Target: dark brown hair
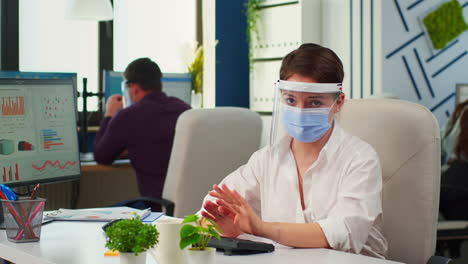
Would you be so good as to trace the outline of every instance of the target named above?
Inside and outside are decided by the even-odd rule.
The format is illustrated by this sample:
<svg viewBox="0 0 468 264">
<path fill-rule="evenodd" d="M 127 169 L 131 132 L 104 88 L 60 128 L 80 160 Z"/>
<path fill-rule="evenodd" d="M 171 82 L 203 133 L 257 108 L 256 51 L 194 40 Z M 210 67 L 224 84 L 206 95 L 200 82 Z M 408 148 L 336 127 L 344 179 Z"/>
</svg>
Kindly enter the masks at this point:
<svg viewBox="0 0 468 264">
<path fill-rule="evenodd" d="M 162 85 L 161 80 L 162 74 L 160 69 L 158 65 L 149 58 L 140 58 L 133 61 L 128 65 L 123 74 L 124 78 L 130 83 L 137 83 L 143 90 L 147 91 L 151 90 L 160 91 L 162 90 Z"/>
<path fill-rule="evenodd" d="M 320 83 L 342 83 L 344 76 L 343 65 L 340 59 L 332 50 L 313 43 L 307 43 L 301 45 L 299 48 L 291 52 L 283 59 L 280 71 L 280 80 L 286 80 L 294 74 L 298 74 L 302 76 L 311 78 Z"/>
<path fill-rule="evenodd" d="M 452 119 L 451 121 L 449 129 L 452 130 L 455 124 L 457 119 L 459 118 L 460 133 L 458 136 L 454 151 L 457 160 L 464 160 L 468 159 L 468 100 L 464 101 L 466 102 L 461 103 L 457 106 L 453 115 L 454 121 Z"/>
</svg>

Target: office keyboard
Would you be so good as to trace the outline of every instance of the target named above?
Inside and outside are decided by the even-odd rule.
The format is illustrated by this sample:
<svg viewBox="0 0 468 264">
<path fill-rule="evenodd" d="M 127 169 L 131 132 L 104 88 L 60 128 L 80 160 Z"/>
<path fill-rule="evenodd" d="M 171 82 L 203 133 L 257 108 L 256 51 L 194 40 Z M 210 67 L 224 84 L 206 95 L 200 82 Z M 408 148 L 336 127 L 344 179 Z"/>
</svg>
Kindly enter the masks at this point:
<svg viewBox="0 0 468 264">
<path fill-rule="evenodd" d="M 216 248 L 219 250 L 224 251 L 224 255 L 245 255 L 250 254 L 265 253 L 274 251 L 275 249 L 273 244 L 235 238 L 231 238 L 221 237 L 221 239 L 212 238 L 209 242 L 207 246 Z"/>
</svg>

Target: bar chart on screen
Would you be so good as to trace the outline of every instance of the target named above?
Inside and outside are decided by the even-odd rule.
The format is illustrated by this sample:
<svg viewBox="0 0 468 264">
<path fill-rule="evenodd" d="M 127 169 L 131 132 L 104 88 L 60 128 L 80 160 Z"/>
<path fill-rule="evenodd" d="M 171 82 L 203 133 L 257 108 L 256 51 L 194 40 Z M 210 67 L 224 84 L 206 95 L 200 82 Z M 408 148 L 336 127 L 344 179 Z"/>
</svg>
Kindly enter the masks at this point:
<svg viewBox="0 0 468 264">
<path fill-rule="evenodd" d="M 41 132 L 41 147 L 45 150 L 57 150 L 61 149 L 64 145 L 62 138 L 59 136 L 59 132 L 55 129 L 42 129 Z"/>
<path fill-rule="evenodd" d="M 9 183 L 7 182 L 17 181 L 20 179 L 19 168 L 18 163 L 12 163 L 14 164 L 4 165 L 0 165 L 1 172 L 2 178 L 1 178 L 3 183 Z"/>
<path fill-rule="evenodd" d="M 25 115 L 24 98 L 24 96 L 8 96 L 4 97 L 1 97 L 0 102 L 1 100 L 1 112 L 2 116 L 21 116 Z"/>
<path fill-rule="evenodd" d="M 27 99 L 25 95 L 24 91 L 19 90 L 15 89 L 7 89 L 6 91 L 2 91 L 0 98 L 0 134 L 4 134 L 9 132 L 13 132 L 18 129 L 24 128 L 28 126 L 27 113 Z"/>
</svg>

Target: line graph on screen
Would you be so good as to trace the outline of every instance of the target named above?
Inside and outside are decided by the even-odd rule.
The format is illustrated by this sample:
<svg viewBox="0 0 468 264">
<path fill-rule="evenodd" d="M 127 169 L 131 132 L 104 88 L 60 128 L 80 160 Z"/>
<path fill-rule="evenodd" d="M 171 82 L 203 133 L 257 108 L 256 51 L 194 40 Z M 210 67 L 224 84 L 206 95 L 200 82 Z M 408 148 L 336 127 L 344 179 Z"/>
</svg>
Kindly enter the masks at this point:
<svg viewBox="0 0 468 264">
<path fill-rule="evenodd" d="M 35 170 L 40 171 L 44 170 L 48 164 L 51 167 L 55 167 L 62 170 L 68 167 L 69 166 L 73 166 L 77 164 L 77 161 L 69 161 L 63 162 L 63 164 L 58 160 L 53 161 L 47 160 L 41 165 L 37 165 L 33 163 L 32 166 Z"/>
<path fill-rule="evenodd" d="M 75 160 L 37 160 L 31 163 L 32 170 L 31 174 L 33 178 L 40 177 L 42 178 L 45 177 L 47 178 L 50 175 L 60 175 L 79 174 L 79 162 Z"/>
</svg>

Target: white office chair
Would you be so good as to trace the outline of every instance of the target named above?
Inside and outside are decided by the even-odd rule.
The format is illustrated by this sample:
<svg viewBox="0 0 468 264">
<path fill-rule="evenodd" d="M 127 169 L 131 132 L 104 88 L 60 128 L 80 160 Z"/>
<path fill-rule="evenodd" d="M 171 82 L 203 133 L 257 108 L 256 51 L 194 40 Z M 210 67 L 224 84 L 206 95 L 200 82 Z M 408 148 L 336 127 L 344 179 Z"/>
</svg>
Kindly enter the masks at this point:
<svg viewBox="0 0 468 264">
<path fill-rule="evenodd" d="M 356 100 L 347 100 L 338 116 L 338 120 L 343 128 L 352 134 L 361 138 L 373 146 L 379 155 L 383 172 L 383 204 L 384 234 L 389 242 L 388 259 L 408 263 L 422 264 L 427 262 L 435 252 L 437 219 L 438 215 L 440 184 L 440 137 L 438 124 L 431 112 L 426 108 L 420 105 L 406 101 L 387 99 L 360 99 Z"/>
<path fill-rule="evenodd" d="M 260 117 L 257 113 L 247 109 L 230 107 L 221 107 L 212 109 L 195 109 L 184 112 L 178 119 L 173 147 L 162 197 L 175 203 L 174 216 L 180 217 L 197 212 L 202 207 L 202 201 L 208 191 L 212 189 L 212 185 L 218 183 L 226 176 L 240 166 L 246 163 L 252 154 L 259 148 L 262 125 Z"/>
<path fill-rule="evenodd" d="M 468 221 L 462 215 L 466 213 L 466 199 L 468 199 L 468 188 L 455 184 L 444 184 L 443 182 L 444 176 L 450 179 L 459 178 L 463 178 L 467 176 L 468 172 L 468 162 L 463 162 L 457 161 L 452 163 L 449 167 L 441 176 L 442 184 L 441 182 L 440 211 L 439 220 L 437 228 L 437 237 L 436 252 L 440 255 L 444 256 L 447 255 L 452 258 L 456 258 L 460 257 L 463 245 L 468 239 Z"/>
</svg>

